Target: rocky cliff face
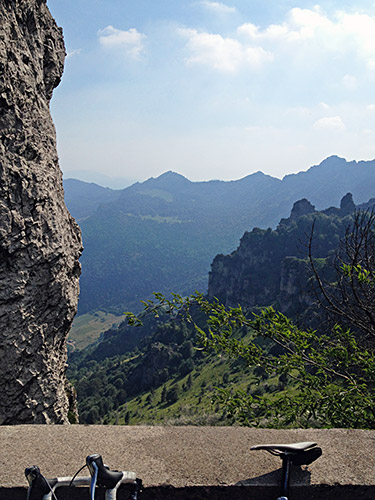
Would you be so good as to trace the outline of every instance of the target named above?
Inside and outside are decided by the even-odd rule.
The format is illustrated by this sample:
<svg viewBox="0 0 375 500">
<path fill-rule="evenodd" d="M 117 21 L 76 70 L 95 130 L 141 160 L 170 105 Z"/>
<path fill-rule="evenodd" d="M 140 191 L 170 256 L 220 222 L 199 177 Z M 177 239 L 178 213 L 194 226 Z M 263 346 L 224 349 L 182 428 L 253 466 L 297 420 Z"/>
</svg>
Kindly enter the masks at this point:
<svg viewBox="0 0 375 500">
<path fill-rule="evenodd" d="M 78 261 L 81 250 L 80 230 L 68 212 L 64 203 L 61 173 L 58 166 L 55 132 L 49 110 L 49 103 L 54 88 L 59 84 L 63 70 L 65 51 L 61 29 L 56 26 L 44 0 L 1 0 L 0 5 L 0 384 L 1 391 L 0 408 L 0 424 L 39 423 L 67 423 L 68 405 L 67 386 L 65 377 L 66 359 L 66 337 L 76 311 L 80 268 Z"/>
<path fill-rule="evenodd" d="M 339 239 L 344 235 L 347 227 L 351 223 L 350 215 L 356 208 L 350 192 L 342 199 L 340 208 L 332 207 L 319 213 L 308 200 L 302 199 L 294 204 L 289 218 L 281 220 L 276 230 L 256 228 L 244 234 L 237 250 L 228 255 L 217 255 L 213 261 L 209 278 L 208 296 L 211 300 L 215 297 L 228 306 L 241 305 L 248 308 L 273 305 L 284 313 L 295 316 L 302 312 L 312 304 L 313 297 L 308 282 L 310 272 L 307 257 L 307 245 L 313 222 L 315 221 L 313 248 L 314 257 L 322 259 L 322 266 L 326 258 L 338 250 Z"/>
</svg>

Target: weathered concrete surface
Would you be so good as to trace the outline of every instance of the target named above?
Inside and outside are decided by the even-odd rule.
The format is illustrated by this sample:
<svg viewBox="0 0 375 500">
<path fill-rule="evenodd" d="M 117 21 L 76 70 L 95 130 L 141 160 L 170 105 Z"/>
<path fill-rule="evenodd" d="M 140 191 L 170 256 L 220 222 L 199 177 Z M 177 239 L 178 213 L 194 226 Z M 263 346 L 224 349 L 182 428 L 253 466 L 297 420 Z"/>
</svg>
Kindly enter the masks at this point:
<svg viewBox="0 0 375 500">
<path fill-rule="evenodd" d="M 146 489 L 142 496 L 144 500 L 160 498 L 199 498 L 224 499 L 230 486 L 231 499 L 252 498 L 275 498 L 280 477 L 280 459 L 261 451 L 249 452 L 252 445 L 271 442 L 288 443 L 302 441 L 316 441 L 323 450 L 323 456 L 308 467 L 294 468 L 291 481 L 294 498 L 339 498 L 343 500 L 351 495 L 363 499 L 375 499 L 375 431 L 347 430 L 271 430 L 236 427 L 163 427 L 141 426 L 2 426 L 0 430 L 1 451 L 0 456 L 0 486 L 7 489 L 0 490 L 0 498 L 15 499 L 24 499 L 26 483 L 24 476 L 24 467 L 36 464 L 47 477 L 73 475 L 83 464 L 87 455 L 95 452 L 100 453 L 111 468 L 134 471 L 143 479 Z M 70 499 L 79 498 L 73 490 Z"/>
<path fill-rule="evenodd" d="M 80 230 L 65 206 L 61 172 L 58 165 L 55 131 L 50 114 L 49 105 L 53 90 L 60 81 L 64 67 L 65 50 L 62 32 L 53 19 L 44 0 L 0 0 L 0 394 L 0 424 L 43 423 L 68 423 L 68 385 L 65 378 L 66 360 L 66 338 L 77 307 L 80 268 L 78 260 L 81 250 Z"/>
</svg>

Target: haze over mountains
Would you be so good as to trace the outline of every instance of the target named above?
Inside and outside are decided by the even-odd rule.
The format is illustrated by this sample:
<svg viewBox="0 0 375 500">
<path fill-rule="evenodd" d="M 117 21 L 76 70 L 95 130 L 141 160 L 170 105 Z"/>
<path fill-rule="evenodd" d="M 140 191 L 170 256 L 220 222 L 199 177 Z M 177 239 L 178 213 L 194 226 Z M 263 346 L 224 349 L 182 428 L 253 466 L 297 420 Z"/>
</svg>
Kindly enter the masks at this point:
<svg viewBox="0 0 375 500">
<path fill-rule="evenodd" d="M 223 181 L 193 182 L 178 174 L 170 172 L 118 191 L 70 179 L 64 181 L 66 202 L 73 216 L 77 218 L 82 230 L 85 249 L 81 260 L 83 269 L 81 281 L 80 313 L 101 308 L 122 310 L 139 308 L 139 301 L 147 298 L 155 291 L 166 293 L 171 291 L 184 294 L 198 290 L 206 293 L 208 272 L 212 261 L 216 254 L 230 252 L 236 248 L 243 233 L 256 226 L 264 228 L 276 226 L 280 218 L 288 216 L 295 201 L 305 197 L 319 210 L 332 205 L 339 206 L 340 200 L 348 192 L 352 192 L 355 204 L 367 201 L 375 195 L 375 161 L 348 162 L 336 156 L 332 156 L 305 172 L 289 175 L 280 180 L 259 172 L 236 181 Z"/>
<path fill-rule="evenodd" d="M 88 183 L 95 183 L 101 186 L 110 188 L 116 190 L 125 188 L 137 182 L 137 179 L 132 178 L 118 177 L 109 176 L 99 172 L 87 170 L 70 170 L 63 172 L 64 180 L 71 179 L 79 180 Z"/>
</svg>

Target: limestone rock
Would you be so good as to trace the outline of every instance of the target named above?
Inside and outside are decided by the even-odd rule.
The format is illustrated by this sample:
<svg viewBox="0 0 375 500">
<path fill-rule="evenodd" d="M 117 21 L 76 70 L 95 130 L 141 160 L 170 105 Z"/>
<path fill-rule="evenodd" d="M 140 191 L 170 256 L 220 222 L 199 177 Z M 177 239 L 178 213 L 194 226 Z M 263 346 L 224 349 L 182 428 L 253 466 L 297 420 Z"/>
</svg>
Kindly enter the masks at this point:
<svg viewBox="0 0 375 500">
<path fill-rule="evenodd" d="M 347 193 L 342 199 L 340 203 L 340 208 L 342 212 L 342 213 L 349 214 L 353 212 L 356 208 L 356 207 L 353 201 L 353 197 L 351 193 Z"/>
<path fill-rule="evenodd" d="M 297 218 L 307 214 L 312 213 L 315 211 L 315 207 L 305 198 L 294 203 L 291 213 L 290 218 Z"/>
<path fill-rule="evenodd" d="M 353 202 L 352 196 L 349 192 L 342 200 L 339 209 L 334 207 L 321 211 L 316 211 L 313 205 L 306 199 L 299 200 L 294 205 L 289 218 L 282 219 L 276 230 L 255 228 L 250 232 L 246 232 L 241 239 L 239 247 L 229 255 L 217 255 L 212 262 L 209 276 L 208 291 L 209 299 L 218 298 L 225 306 L 235 307 L 240 306 L 250 309 L 272 305 L 285 314 L 296 317 L 304 315 L 304 323 L 315 328 L 314 322 L 320 322 L 316 307 L 312 312 L 315 296 L 312 291 L 311 272 L 308 256 L 309 239 L 313 226 L 314 232 L 312 245 L 314 258 L 319 260 L 320 272 L 328 279 L 335 279 L 330 273 L 333 268 L 330 260 L 337 251 L 340 239 L 344 237 L 350 221 L 346 216 L 354 211 L 356 207 Z M 367 209 L 373 207 L 371 200 L 358 208 Z"/>
<path fill-rule="evenodd" d="M 0 424 L 41 423 L 67 423 L 68 406 L 67 385 L 65 376 L 66 360 L 66 338 L 77 307 L 80 266 L 78 260 L 81 250 L 80 230 L 68 212 L 64 203 L 61 171 L 58 166 L 55 132 L 49 109 L 49 101 L 62 76 L 65 54 L 62 32 L 53 19 L 44 0 L 1 0 L 0 5 L 0 377 L 1 383 Z"/>
</svg>

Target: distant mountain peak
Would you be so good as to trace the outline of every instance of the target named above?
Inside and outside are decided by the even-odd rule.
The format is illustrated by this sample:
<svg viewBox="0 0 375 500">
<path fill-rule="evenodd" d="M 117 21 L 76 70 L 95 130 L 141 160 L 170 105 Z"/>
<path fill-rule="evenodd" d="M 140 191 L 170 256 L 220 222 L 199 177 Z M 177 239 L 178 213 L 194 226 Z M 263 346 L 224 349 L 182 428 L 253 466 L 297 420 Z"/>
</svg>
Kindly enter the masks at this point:
<svg viewBox="0 0 375 500">
<path fill-rule="evenodd" d="M 153 186 L 159 188 L 166 189 L 177 188 L 184 185 L 191 184 L 191 181 L 182 175 L 171 170 L 165 172 L 156 178 L 152 177 L 148 179 L 139 185 L 148 186 Z"/>
<path fill-rule="evenodd" d="M 267 175 L 263 173 L 263 172 L 259 170 L 244 177 L 243 179 L 249 179 L 262 178 L 267 177 Z M 270 177 L 269 175 L 268 177 Z"/>
<path fill-rule="evenodd" d="M 268 176 L 261 171 L 259 170 L 251 174 L 250 175 L 250 176 L 257 177 L 261 176 L 263 177 Z"/>
<path fill-rule="evenodd" d="M 188 179 L 181 174 L 178 173 L 171 170 L 165 172 L 159 176 L 155 178 L 155 180 L 168 179 L 178 179 L 190 182 L 189 179 Z"/>
<path fill-rule="evenodd" d="M 249 181 L 259 181 L 272 179 L 272 181 L 279 181 L 281 180 L 268 174 L 266 174 L 259 170 L 244 177 L 234 182 Z"/>
<path fill-rule="evenodd" d="M 328 165 L 333 163 L 338 164 L 346 164 L 351 163 L 353 162 L 349 162 L 344 158 L 337 155 L 331 155 L 322 161 L 319 165 L 319 166 Z"/>
<path fill-rule="evenodd" d="M 325 161 L 334 160 L 339 160 L 344 161 L 346 162 L 347 160 L 343 157 L 341 157 L 337 155 L 331 155 L 329 156 L 323 160 L 322 161 L 321 163 L 324 163 Z"/>
</svg>

